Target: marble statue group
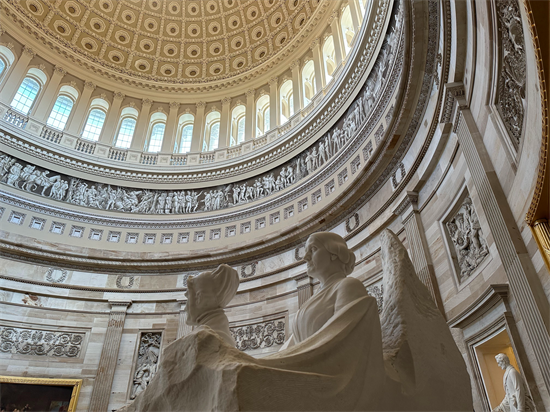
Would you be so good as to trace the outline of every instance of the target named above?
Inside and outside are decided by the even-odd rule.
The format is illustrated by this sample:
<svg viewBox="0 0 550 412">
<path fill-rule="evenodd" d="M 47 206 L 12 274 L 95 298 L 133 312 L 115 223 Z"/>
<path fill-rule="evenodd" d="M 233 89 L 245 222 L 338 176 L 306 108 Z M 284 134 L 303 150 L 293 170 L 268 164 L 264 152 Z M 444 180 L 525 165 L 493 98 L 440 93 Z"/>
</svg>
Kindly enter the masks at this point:
<svg viewBox="0 0 550 412">
<path fill-rule="evenodd" d="M 239 283 L 238 272 L 226 265 L 220 265 L 216 270 L 188 278 L 187 303 L 187 323 L 195 327 L 191 333 L 177 340 L 165 348 L 155 375 L 144 390 L 138 393 L 133 403 L 124 407 L 121 411 L 319 411 L 471 411 L 473 407 L 469 377 L 462 357 L 441 314 L 434 304 L 428 291 L 418 278 L 405 248 L 391 231 L 387 230 L 381 236 L 382 261 L 384 273 L 384 307 L 379 315 L 376 299 L 369 295 L 361 281 L 351 276 L 355 266 L 355 256 L 340 235 L 327 232 L 315 233 L 309 237 L 304 258 L 308 275 L 320 283 L 320 288 L 299 310 L 292 325 L 292 335 L 278 352 L 259 359 L 250 356 L 236 349 L 224 309 L 236 294 Z"/>
</svg>

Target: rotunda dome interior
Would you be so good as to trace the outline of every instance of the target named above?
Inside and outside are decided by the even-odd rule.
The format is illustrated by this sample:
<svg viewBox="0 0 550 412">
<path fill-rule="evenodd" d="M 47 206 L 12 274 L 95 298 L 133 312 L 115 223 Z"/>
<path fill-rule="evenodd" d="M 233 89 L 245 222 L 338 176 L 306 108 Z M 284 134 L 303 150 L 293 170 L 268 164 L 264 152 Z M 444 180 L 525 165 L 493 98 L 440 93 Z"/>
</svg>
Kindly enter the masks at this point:
<svg viewBox="0 0 550 412">
<path fill-rule="evenodd" d="M 192 332 L 185 322 L 187 279 L 226 263 L 238 272 L 241 286 L 226 310 L 236 347 L 257 358 L 280 350 L 302 305 L 320 289 L 303 260 L 306 240 L 313 233 L 327 231 L 341 235 L 357 258 L 352 276 L 360 280 L 382 310 L 389 285 L 384 284 L 379 237 L 386 228 L 392 230 L 407 249 L 416 272 L 451 329 L 470 374 L 475 411 L 492 410 L 503 400 L 502 374 L 493 356 L 505 352 L 522 376 L 539 411 L 549 407 L 550 373 L 549 345 L 550 267 L 547 89 L 543 67 L 549 44 L 543 30 L 545 5 L 527 0 L 417 0 L 4 0 L 0 4 L 0 283 L 0 379 L 39 378 L 45 387 L 63 379 L 73 379 L 80 392 L 72 410 L 115 410 L 131 402 L 144 383 L 143 365 L 156 365 L 166 345 Z"/>
</svg>

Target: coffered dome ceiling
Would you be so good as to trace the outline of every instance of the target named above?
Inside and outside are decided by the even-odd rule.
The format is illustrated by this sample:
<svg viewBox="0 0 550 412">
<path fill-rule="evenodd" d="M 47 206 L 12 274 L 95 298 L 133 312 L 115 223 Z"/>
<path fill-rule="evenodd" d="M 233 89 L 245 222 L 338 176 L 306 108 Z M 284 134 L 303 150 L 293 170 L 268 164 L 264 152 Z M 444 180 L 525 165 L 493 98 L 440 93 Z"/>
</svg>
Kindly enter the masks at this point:
<svg viewBox="0 0 550 412">
<path fill-rule="evenodd" d="M 270 61 L 274 64 L 296 46 L 299 38 L 311 31 L 319 17 L 327 10 L 326 3 L 318 0 L 64 0 L 58 1 L 36 0 L 6 0 L 4 10 L 14 18 L 28 20 L 59 52 L 74 54 L 77 60 L 136 79 L 170 83 L 200 83 L 231 78 L 247 72 L 256 73 L 253 69 L 263 63 Z"/>
</svg>

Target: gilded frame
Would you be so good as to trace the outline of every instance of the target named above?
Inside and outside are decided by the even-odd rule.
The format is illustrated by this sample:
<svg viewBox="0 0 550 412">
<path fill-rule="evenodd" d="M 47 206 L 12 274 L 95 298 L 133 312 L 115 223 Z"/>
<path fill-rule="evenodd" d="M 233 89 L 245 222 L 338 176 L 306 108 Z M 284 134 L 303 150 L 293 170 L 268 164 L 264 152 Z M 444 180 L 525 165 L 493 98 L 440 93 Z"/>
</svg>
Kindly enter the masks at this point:
<svg viewBox="0 0 550 412">
<path fill-rule="evenodd" d="M 0 383 L 7 383 L 26 384 L 50 386 L 70 386 L 73 388 L 69 405 L 68 412 L 75 412 L 79 395 L 83 381 L 82 379 L 62 379 L 40 378 L 5 376 L 0 375 Z"/>
</svg>

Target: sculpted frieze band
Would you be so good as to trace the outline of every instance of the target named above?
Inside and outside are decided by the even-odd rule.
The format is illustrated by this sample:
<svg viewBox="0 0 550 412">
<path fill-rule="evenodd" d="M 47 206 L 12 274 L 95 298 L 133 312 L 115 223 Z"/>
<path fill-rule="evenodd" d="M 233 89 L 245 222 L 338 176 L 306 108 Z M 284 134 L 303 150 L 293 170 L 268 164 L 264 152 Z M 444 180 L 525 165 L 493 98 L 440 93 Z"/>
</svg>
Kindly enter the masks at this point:
<svg viewBox="0 0 550 412">
<path fill-rule="evenodd" d="M 130 213 L 147 214 L 187 214 L 214 211 L 255 201 L 280 191 L 292 185 L 315 172 L 326 164 L 354 138 L 368 138 L 357 133 L 368 119 L 390 75 L 390 70 L 397 55 L 402 23 L 401 13 L 397 12 L 393 19 L 382 48 L 374 67 L 361 92 L 337 124 L 311 147 L 285 164 L 256 178 L 207 189 L 189 190 L 165 190 L 139 189 L 104 184 L 55 173 L 51 171 L 15 158 L 0 151 L 0 181 L 15 188 L 68 203 L 86 207 Z"/>
</svg>

